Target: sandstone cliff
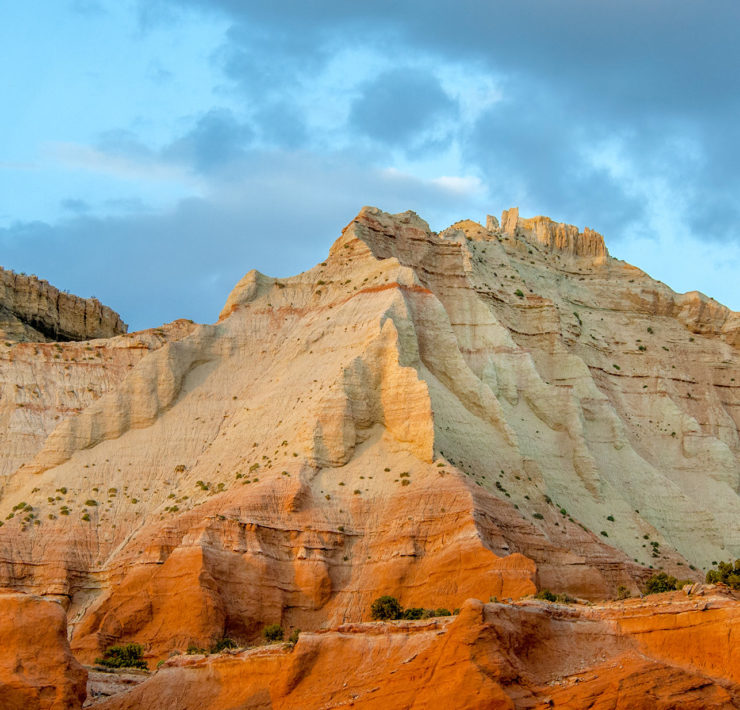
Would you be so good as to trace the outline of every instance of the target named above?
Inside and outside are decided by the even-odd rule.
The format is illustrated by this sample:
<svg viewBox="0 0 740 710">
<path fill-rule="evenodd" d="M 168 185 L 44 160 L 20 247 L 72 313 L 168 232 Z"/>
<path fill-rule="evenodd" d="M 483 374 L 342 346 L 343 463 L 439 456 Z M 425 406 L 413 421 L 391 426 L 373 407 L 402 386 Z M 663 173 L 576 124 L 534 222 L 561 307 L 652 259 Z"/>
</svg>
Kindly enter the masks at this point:
<svg viewBox="0 0 740 710">
<path fill-rule="evenodd" d="M 36 277 L 19 274 L 0 268 L 0 337 L 7 340 L 40 342 L 53 341 L 80 341 L 98 338 L 107 338 L 127 332 L 127 327 L 118 314 L 95 299 L 85 299 L 59 291 L 47 282 Z"/>
<path fill-rule="evenodd" d="M 2 644 L 0 651 L 0 707 L 4 710 L 74 710 L 81 708 L 86 696 L 87 671 L 72 657 L 66 634 L 66 616 L 60 604 L 39 598 L 17 593 L 5 593 L 0 590 L 0 637 Z"/>
<path fill-rule="evenodd" d="M 698 294 L 680 295 L 608 254 L 601 235 L 541 218 L 526 221 L 511 210 L 485 226 L 465 220 L 436 235 L 415 213 L 392 215 L 366 207 L 348 224 L 322 264 L 292 278 L 278 279 L 251 271 L 236 285 L 216 324 L 178 323 L 156 330 L 82 344 L 11 344 L 0 350 L 0 475 L 0 585 L 54 597 L 67 607 L 72 649 L 87 662 L 113 642 L 140 641 L 152 663 L 192 644 L 206 646 L 224 635 L 243 643 L 256 640 L 266 622 L 312 630 L 366 619 L 372 598 L 388 592 L 408 606 L 459 607 L 466 598 L 522 598 L 543 587 L 597 601 L 613 595 L 620 584 L 636 594 L 653 568 L 698 581 L 714 561 L 740 556 L 740 361 L 737 314 Z"/>
<path fill-rule="evenodd" d="M 101 710 L 153 710 L 160 707 L 199 710 L 220 710 L 225 707 L 290 709 L 351 707 L 384 710 L 455 708 L 498 710 L 561 708 L 624 708 L 650 710 L 676 708 L 700 710 L 734 708 L 740 705 L 740 659 L 735 645 L 740 628 L 740 604 L 719 591 L 693 598 L 678 594 L 589 607 L 526 601 L 514 605 L 467 600 L 457 617 L 413 622 L 346 624 L 330 631 L 300 634 L 295 649 L 283 644 L 216 656 L 172 657 L 155 675 L 135 689 L 100 704 Z"/>
</svg>

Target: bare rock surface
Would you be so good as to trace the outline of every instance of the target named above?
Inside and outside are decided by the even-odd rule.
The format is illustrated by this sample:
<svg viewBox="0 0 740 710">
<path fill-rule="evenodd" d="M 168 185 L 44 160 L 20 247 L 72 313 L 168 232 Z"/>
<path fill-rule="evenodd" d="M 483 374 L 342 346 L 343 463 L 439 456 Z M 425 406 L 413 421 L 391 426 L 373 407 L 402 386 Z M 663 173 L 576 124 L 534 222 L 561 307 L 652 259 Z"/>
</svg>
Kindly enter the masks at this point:
<svg viewBox="0 0 740 710">
<path fill-rule="evenodd" d="M 86 696 L 87 672 L 71 653 L 66 633 L 67 628 L 65 611 L 59 603 L 19 593 L 0 591 L 0 639 L 2 646 L 0 653 L 0 707 L 4 710 L 74 710 L 81 708 Z"/>
<path fill-rule="evenodd" d="M 7 340 L 39 342 L 54 341 L 78 341 L 110 337 L 126 333 L 127 327 L 118 314 L 94 298 L 84 299 L 61 291 L 35 276 L 14 273 L 0 267 L 0 337 Z"/>
</svg>

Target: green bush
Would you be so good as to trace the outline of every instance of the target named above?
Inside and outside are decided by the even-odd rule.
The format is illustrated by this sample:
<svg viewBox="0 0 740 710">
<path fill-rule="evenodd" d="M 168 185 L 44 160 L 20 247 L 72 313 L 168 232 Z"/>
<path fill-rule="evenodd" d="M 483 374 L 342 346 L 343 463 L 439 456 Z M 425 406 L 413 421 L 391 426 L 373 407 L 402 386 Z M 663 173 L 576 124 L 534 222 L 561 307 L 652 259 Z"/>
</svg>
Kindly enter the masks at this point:
<svg viewBox="0 0 740 710">
<path fill-rule="evenodd" d="M 288 643 L 292 644 L 290 645 L 294 645 L 297 643 L 300 633 L 300 629 L 294 629 L 291 633 L 288 639 Z"/>
<path fill-rule="evenodd" d="M 95 663 L 111 668 L 135 668 L 148 669 L 147 663 L 142 658 L 144 648 L 140 645 L 135 643 L 131 643 L 119 646 L 111 646 L 105 652 L 103 657 L 95 659 Z"/>
<path fill-rule="evenodd" d="M 576 601 L 574 598 L 564 593 L 555 594 L 548 589 L 542 589 L 534 595 L 536 599 L 544 600 L 549 602 L 568 603 L 572 603 Z"/>
<path fill-rule="evenodd" d="M 624 586 L 620 585 L 617 589 L 617 599 L 622 600 L 630 598 L 631 594 L 628 588 Z"/>
<path fill-rule="evenodd" d="M 263 635 L 266 641 L 269 643 L 280 641 L 282 641 L 284 635 L 284 631 L 282 627 L 278 624 L 272 624 L 267 626 L 263 630 Z"/>
<path fill-rule="evenodd" d="M 371 606 L 371 616 L 373 620 L 389 620 L 401 618 L 403 610 L 399 602 L 395 597 L 385 595 L 376 599 Z"/>
<path fill-rule="evenodd" d="M 681 589 L 685 585 L 690 583 L 690 580 L 679 580 L 675 577 L 671 576 L 664 572 L 660 572 L 650 577 L 646 582 L 644 592 L 646 594 L 651 594 L 677 590 Z"/>
<path fill-rule="evenodd" d="M 187 649 L 186 654 L 189 655 L 208 655 L 209 652 L 208 649 L 202 648 L 194 644 L 190 644 Z"/>
<path fill-rule="evenodd" d="M 211 648 L 209 653 L 215 654 L 220 652 L 226 649 L 232 649 L 237 647 L 237 644 L 232 640 L 228 638 L 222 638 L 214 643 Z"/>
<path fill-rule="evenodd" d="M 418 620 L 423 618 L 425 610 L 424 608 L 408 608 L 403 611 L 401 617 L 406 620 Z"/>
<path fill-rule="evenodd" d="M 718 564 L 718 569 L 708 571 L 706 575 L 706 583 L 723 583 L 734 589 L 740 589 L 740 557 L 733 562 L 731 560 L 728 562 L 720 561 Z"/>
<path fill-rule="evenodd" d="M 535 594 L 535 598 L 538 599 L 547 601 L 551 602 L 555 602 L 557 599 L 556 595 L 547 589 L 543 589 Z"/>
</svg>

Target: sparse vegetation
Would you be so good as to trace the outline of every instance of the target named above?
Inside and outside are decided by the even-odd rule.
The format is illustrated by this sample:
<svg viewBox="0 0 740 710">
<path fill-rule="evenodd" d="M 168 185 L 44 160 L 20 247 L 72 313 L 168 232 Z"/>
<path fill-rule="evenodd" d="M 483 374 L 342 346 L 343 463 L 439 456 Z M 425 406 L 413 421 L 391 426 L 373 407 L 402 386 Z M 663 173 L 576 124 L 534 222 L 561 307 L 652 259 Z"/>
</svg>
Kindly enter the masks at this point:
<svg viewBox="0 0 740 710">
<path fill-rule="evenodd" d="M 208 655 L 208 650 L 204 648 L 199 647 L 194 644 L 190 644 L 187 649 L 186 652 L 187 655 Z"/>
<path fill-rule="evenodd" d="M 267 626 L 263 630 L 263 636 L 266 642 L 271 643 L 275 642 L 282 641 L 284 635 L 284 631 L 282 627 L 278 624 L 272 624 Z"/>
<path fill-rule="evenodd" d="M 573 603 L 577 600 L 564 593 L 555 594 L 548 589 L 542 589 L 535 594 L 536 599 L 552 602 L 563 603 Z"/>
<path fill-rule="evenodd" d="M 210 649 L 210 653 L 215 654 L 220 652 L 226 649 L 232 649 L 237 647 L 237 645 L 232 639 L 228 638 L 222 638 L 215 642 Z"/>
<path fill-rule="evenodd" d="M 388 620 L 399 619 L 403 613 L 403 609 L 397 598 L 387 595 L 383 595 L 375 600 L 371 606 L 371 616 L 373 620 Z"/>
<path fill-rule="evenodd" d="M 659 572 L 648 579 L 645 584 L 644 591 L 645 595 L 677 590 L 690 583 L 690 580 L 679 580 L 675 577 L 671 576 L 664 572 Z"/>
<path fill-rule="evenodd" d="M 384 595 L 376 599 L 371 606 L 371 616 L 373 620 L 378 620 L 382 621 L 403 619 L 406 620 L 416 620 L 447 616 L 451 616 L 452 612 L 445 608 L 431 609 L 419 607 L 413 607 L 404 609 L 396 598 L 388 595 Z"/>
<path fill-rule="evenodd" d="M 147 663 L 142 658 L 144 647 L 135 643 L 130 643 L 119 646 L 112 646 L 107 649 L 102 658 L 95 659 L 95 663 L 110 668 L 135 668 L 148 669 Z"/>
<path fill-rule="evenodd" d="M 727 585 L 734 589 L 740 589 L 740 557 L 733 562 L 731 560 L 728 562 L 720 561 L 717 565 L 718 569 L 708 571 L 706 575 L 706 583 L 722 583 Z"/>
</svg>

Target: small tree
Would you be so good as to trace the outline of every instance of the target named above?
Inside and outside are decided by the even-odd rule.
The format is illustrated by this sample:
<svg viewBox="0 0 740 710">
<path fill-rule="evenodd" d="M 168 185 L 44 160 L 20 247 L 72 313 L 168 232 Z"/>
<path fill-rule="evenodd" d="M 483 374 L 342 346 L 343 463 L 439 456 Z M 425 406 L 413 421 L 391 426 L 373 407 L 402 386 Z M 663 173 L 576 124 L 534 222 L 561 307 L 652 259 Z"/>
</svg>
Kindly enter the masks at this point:
<svg viewBox="0 0 740 710">
<path fill-rule="evenodd" d="M 280 641 L 283 639 L 284 631 L 282 627 L 278 624 L 273 624 L 266 626 L 263 630 L 263 635 L 266 641 L 269 643 Z"/>
<path fill-rule="evenodd" d="M 671 576 L 664 572 L 659 572 L 648 579 L 645 584 L 645 594 L 651 594 L 677 590 L 682 588 L 686 584 L 690 583 L 690 581 L 684 580 L 679 580 L 675 577 Z"/>
<path fill-rule="evenodd" d="M 394 597 L 388 595 L 384 595 L 376 599 L 371 606 L 371 615 L 373 620 L 391 620 L 400 618 L 403 612 L 403 610 L 398 600 Z"/>
<path fill-rule="evenodd" d="M 722 583 L 727 585 L 734 589 L 740 589 L 740 557 L 733 562 L 731 560 L 728 562 L 720 561 L 717 566 L 718 570 L 709 570 L 706 575 L 706 583 Z"/>
</svg>

